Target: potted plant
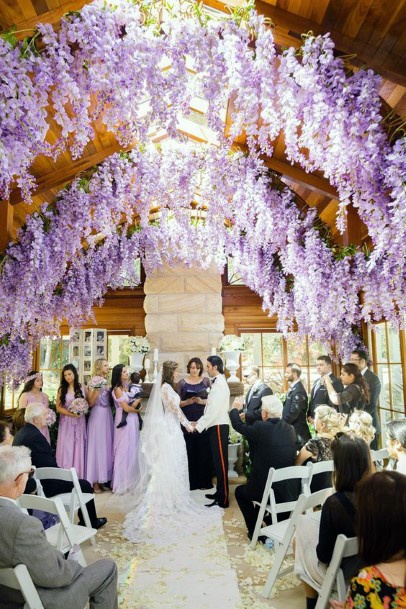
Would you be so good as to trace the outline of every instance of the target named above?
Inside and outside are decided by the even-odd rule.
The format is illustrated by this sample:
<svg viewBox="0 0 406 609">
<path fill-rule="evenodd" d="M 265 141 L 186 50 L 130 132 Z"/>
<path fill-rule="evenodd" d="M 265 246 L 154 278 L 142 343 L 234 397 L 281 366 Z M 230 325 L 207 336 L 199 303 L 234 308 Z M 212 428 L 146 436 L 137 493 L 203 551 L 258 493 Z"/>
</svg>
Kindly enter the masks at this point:
<svg viewBox="0 0 406 609">
<path fill-rule="evenodd" d="M 129 356 L 130 363 L 130 367 L 137 372 L 141 372 L 143 365 L 143 359 L 146 353 L 148 353 L 150 349 L 150 345 L 146 337 L 138 336 L 130 336 L 124 341 L 123 348 L 123 353 Z"/>
<path fill-rule="evenodd" d="M 226 335 L 220 340 L 218 349 L 220 353 L 224 354 L 226 361 L 226 366 L 230 374 L 228 381 L 229 383 L 236 382 L 240 382 L 240 379 L 236 376 L 236 372 L 239 367 L 240 352 L 244 351 L 245 347 L 244 339 L 233 334 L 229 335 Z"/>
<path fill-rule="evenodd" d="M 228 446 L 228 478 L 234 478 L 238 477 L 238 473 L 236 472 L 234 468 L 238 458 L 239 447 L 240 447 L 243 439 L 242 435 L 233 429 L 231 428 L 229 433 Z"/>
</svg>

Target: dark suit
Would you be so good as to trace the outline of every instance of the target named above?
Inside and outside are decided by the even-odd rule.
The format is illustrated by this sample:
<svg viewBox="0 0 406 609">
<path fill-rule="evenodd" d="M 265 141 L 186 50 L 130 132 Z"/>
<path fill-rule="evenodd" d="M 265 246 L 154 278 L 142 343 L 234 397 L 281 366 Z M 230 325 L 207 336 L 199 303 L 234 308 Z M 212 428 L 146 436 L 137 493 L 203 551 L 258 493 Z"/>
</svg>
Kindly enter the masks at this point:
<svg viewBox="0 0 406 609">
<path fill-rule="evenodd" d="M 82 609 L 90 598 L 90 608 L 117 609 L 117 567 L 112 560 L 101 559 L 89 566 L 84 568 L 72 560 L 65 560 L 63 554 L 48 543 L 40 520 L 22 512 L 18 505 L 0 496 L 0 568 L 11 568 L 23 563 L 27 568 L 40 597 L 45 609 L 59 609 L 63 607 L 71 609 Z M 23 608 L 24 600 L 19 591 L 0 586 L 0 608 Z"/>
<path fill-rule="evenodd" d="M 379 397 L 381 390 L 381 383 L 378 376 L 373 373 L 370 369 L 367 369 L 363 375 L 364 379 L 368 385 L 370 396 L 369 403 L 365 406 L 365 410 L 371 415 L 373 420 L 373 424 L 376 430 L 375 437 L 371 443 L 370 447 L 374 450 L 378 449 L 378 437 L 380 430 L 380 424 L 378 414 L 378 405 Z"/>
<path fill-rule="evenodd" d="M 235 430 L 247 438 L 255 447 L 252 471 L 251 476 L 246 484 L 236 487 L 235 496 L 245 520 L 249 537 L 253 534 L 257 517 L 258 510 L 251 501 L 261 501 L 269 470 L 272 466 L 277 469 L 294 465 L 296 454 L 296 437 L 293 427 L 281 419 L 275 418 L 264 421 L 257 421 L 250 426 L 241 421 L 237 409 L 233 409 L 229 412 L 232 425 Z M 277 483 L 274 488 L 276 502 L 296 500 L 300 492 L 300 485 L 297 480 Z"/>
<path fill-rule="evenodd" d="M 246 413 L 245 422 L 248 424 L 252 424 L 256 421 L 261 421 L 261 403 L 262 397 L 273 394 L 272 390 L 266 383 L 262 383 L 255 387 L 255 382 L 254 384 L 247 393 L 245 407 L 246 405 Z"/>
<path fill-rule="evenodd" d="M 307 393 L 302 383 L 299 381 L 292 386 L 287 393 L 284 404 L 282 417 L 286 422 L 292 424 L 296 433 L 296 447 L 299 451 L 308 439 L 312 438 L 307 423 L 307 412 L 308 404 Z"/>
<path fill-rule="evenodd" d="M 47 467 L 58 467 L 56 460 L 50 445 L 36 426 L 30 423 L 26 423 L 16 434 L 13 441 L 13 446 L 27 446 L 31 451 L 31 457 L 32 463 L 36 468 Z M 47 497 L 52 497 L 58 494 L 71 492 L 73 488 L 73 483 L 57 480 L 48 479 L 41 482 L 44 492 Z M 86 503 L 90 520 L 94 522 L 97 518 L 94 499 Z M 91 484 L 86 480 L 79 480 L 81 488 L 84 493 L 94 493 Z M 80 524 L 84 524 L 80 509 L 79 512 L 79 520 Z M 31 493 L 33 489 L 27 485 L 26 491 Z M 29 480 L 29 483 L 33 481 Z"/>
<path fill-rule="evenodd" d="M 321 384 L 318 379 L 314 384 L 311 391 L 309 407 L 308 412 L 308 416 L 314 419 L 315 415 L 315 408 L 320 405 L 327 405 L 337 410 L 337 406 L 333 404 L 329 398 L 327 390 L 324 384 Z M 341 393 L 344 388 L 341 380 L 332 374 L 330 374 L 330 379 L 332 383 L 334 389 L 337 393 Z"/>
</svg>

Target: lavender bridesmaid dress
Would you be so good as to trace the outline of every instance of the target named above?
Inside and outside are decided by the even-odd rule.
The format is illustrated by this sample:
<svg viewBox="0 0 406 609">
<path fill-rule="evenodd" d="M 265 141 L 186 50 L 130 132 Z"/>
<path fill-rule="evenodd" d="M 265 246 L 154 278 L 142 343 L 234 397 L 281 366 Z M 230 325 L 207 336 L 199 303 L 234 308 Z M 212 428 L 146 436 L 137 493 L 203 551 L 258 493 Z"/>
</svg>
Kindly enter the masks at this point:
<svg viewBox="0 0 406 609">
<path fill-rule="evenodd" d="M 78 418 L 60 414 L 58 434 L 56 449 L 56 459 L 59 467 L 67 469 L 75 467 L 79 479 L 85 479 L 85 468 L 86 432 L 86 419 L 84 414 Z M 74 394 L 67 392 L 66 399 L 65 408 L 68 408 L 74 398 Z M 83 387 L 82 388 L 83 395 L 85 395 Z"/>
<path fill-rule="evenodd" d="M 128 396 L 125 392 L 122 397 L 117 399 L 113 390 L 112 394 L 116 410 L 114 425 L 114 460 L 112 484 L 112 489 L 114 493 L 123 494 L 132 490 L 139 478 L 139 459 L 138 455 L 139 441 L 139 418 L 137 413 L 128 413 L 127 421 L 127 425 L 117 430 L 117 426 L 121 421 L 122 414 L 123 410 L 120 405 L 123 401 L 128 402 Z"/>
<path fill-rule="evenodd" d="M 88 420 L 87 437 L 86 466 L 86 479 L 92 484 L 97 482 L 102 483 L 106 483 L 112 479 L 113 465 L 113 419 L 109 401 L 109 392 L 105 387 L 100 390 L 98 398 L 90 411 L 90 415 Z"/>
</svg>

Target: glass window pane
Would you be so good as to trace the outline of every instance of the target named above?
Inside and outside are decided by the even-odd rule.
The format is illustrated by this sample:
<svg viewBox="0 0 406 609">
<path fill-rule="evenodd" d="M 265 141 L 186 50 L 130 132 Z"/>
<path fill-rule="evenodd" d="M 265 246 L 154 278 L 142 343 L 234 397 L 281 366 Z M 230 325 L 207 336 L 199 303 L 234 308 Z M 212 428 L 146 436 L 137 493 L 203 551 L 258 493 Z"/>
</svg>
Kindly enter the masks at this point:
<svg viewBox="0 0 406 609">
<path fill-rule="evenodd" d="M 288 358 L 288 362 L 292 363 L 296 363 L 300 366 L 304 366 L 308 365 L 306 339 L 302 337 L 286 339 Z"/>
<path fill-rule="evenodd" d="M 46 338 L 41 340 L 40 347 L 40 369 L 52 369 L 61 368 L 61 343 L 60 339 Z"/>
<path fill-rule="evenodd" d="M 388 326 L 389 348 L 389 356 L 391 362 L 400 363 L 401 361 L 400 339 L 399 332 L 393 328 L 389 324 Z"/>
<path fill-rule="evenodd" d="M 60 383 L 60 369 L 56 370 L 46 370 L 42 372 L 43 376 L 43 391 L 47 394 L 50 401 L 55 400 L 56 398 L 57 391 L 59 387 Z"/>
<path fill-rule="evenodd" d="M 300 379 L 307 393 L 309 393 L 309 370 L 306 366 L 306 368 L 302 368 L 302 371 Z"/>
<path fill-rule="evenodd" d="M 390 398 L 389 375 L 389 368 L 387 364 L 383 365 L 377 365 L 377 373 L 379 378 L 381 382 L 382 388 L 380 396 L 380 403 L 381 407 L 390 409 Z"/>
<path fill-rule="evenodd" d="M 394 364 L 390 366 L 391 382 L 392 404 L 392 408 L 397 411 L 404 412 L 403 380 L 402 377 L 402 369 L 401 365 Z"/>
<path fill-rule="evenodd" d="M 62 367 L 69 363 L 69 336 L 63 336 L 62 339 L 62 360 L 61 365 Z"/>
<path fill-rule="evenodd" d="M 282 335 L 279 333 L 267 333 L 262 335 L 263 337 L 263 357 L 264 365 L 269 366 L 279 366 L 283 367 L 282 342 Z"/>
<path fill-rule="evenodd" d="M 326 346 L 319 342 L 309 342 L 309 364 L 315 367 L 317 358 L 321 355 L 327 355 L 330 350 L 329 345 Z"/>
<path fill-rule="evenodd" d="M 242 355 L 242 367 L 247 366 L 254 363 L 260 366 L 262 365 L 261 344 L 261 333 L 251 334 L 246 334 L 242 333 L 241 335 L 244 339 L 245 343 L 245 349 Z M 259 359 L 255 360 L 254 355 L 254 351 L 257 355 L 259 352 Z"/>
<path fill-rule="evenodd" d="M 376 326 L 379 329 L 375 333 L 377 360 L 379 362 L 386 362 L 388 359 L 388 353 L 386 337 L 385 328 L 385 324 L 380 324 Z"/>
<path fill-rule="evenodd" d="M 282 368 L 264 368 L 264 382 L 268 384 L 271 388 L 275 394 L 280 394 L 284 392 L 284 377 Z"/>
<path fill-rule="evenodd" d="M 129 361 L 128 356 L 123 354 L 124 341 L 129 335 L 108 335 L 108 360 L 110 368 L 111 368 L 120 363 L 128 365 Z"/>
</svg>

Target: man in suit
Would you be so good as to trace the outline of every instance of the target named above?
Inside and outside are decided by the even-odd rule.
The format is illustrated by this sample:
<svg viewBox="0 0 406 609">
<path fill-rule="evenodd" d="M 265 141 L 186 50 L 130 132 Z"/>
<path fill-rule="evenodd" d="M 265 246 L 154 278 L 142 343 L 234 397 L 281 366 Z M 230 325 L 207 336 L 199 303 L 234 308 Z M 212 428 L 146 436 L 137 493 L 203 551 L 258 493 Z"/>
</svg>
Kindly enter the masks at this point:
<svg viewBox="0 0 406 609">
<path fill-rule="evenodd" d="M 248 424 L 252 424 L 256 421 L 261 421 L 261 403 L 262 397 L 273 394 L 272 389 L 260 379 L 260 372 L 258 366 L 251 366 L 243 369 L 243 375 L 244 381 L 248 384 L 249 388 L 245 398 L 244 409 L 240 414 L 240 417 L 242 421 Z"/>
<path fill-rule="evenodd" d="M 376 431 L 375 436 L 370 445 L 370 449 L 377 450 L 378 448 L 378 438 L 380 431 L 380 424 L 378 414 L 378 405 L 381 388 L 381 383 L 379 377 L 368 368 L 368 357 L 366 352 L 361 349 L 356 349 L 352 351 L 350 361 L 357 365 L 364 379 L 368 385 L 370 397 L 369 402 L 365 407 L 365 410 L 372 416 L 373 424 Z"/>
<path fill-rule="evenodd" d="M 235 430 L 247 438 L 255 446 L 253 463 L 251 476 L 246 484 L 236 487 L 235 496 L 246 523 L 249 538 L 251 539 L 254 531 L 258 512 L 258 508 L 254 506 L 253 501 L 261 501 L 265 487 L 269 470 L 272 466 L 277 469 L 294 465 L 296 454 L 296 435 L 293 427 L 281 418 L 283 407 L 281 401 L 275 395 L 262 397 L 261 420 L 250 425 L 241 421 L 238 410 L 233 407 L 229 414 L 232 425 Z M 276 483 L 274 490 L 276 501 L 279 502 L 295 500 L 300 492 L 300 486 L 294 481 Z"/>
<path fill-rule="evenodd" d="M 40 431 L 41 428 L 46 425 L 46 408 L 41 404 L 33 404 L 28 406 L 25 411 L 25 419 L 26 423 L 16 434 L 13 441 L 13 446 L 25 446 L 29 448 L 31 452 L 31 457 L 33 465 L 38 468 L 45 467 L 52 467 L 57 468 L 58 466 L 50 445 Z M 42 481 L 42 485 L 44 492 L 47 497 L 52 497 L 58 494 L 71 492 L 73 488 L 73 483 L 59 480 L 47 479 Z M 97 517 L 94 499 L 86 503 L 92 527 L 98 529 L 107 523 L 107 519 Z M 92 485 L 86 480 L 79 480 L 81 488 L 84 493 L 93 493 Z M 32 492 L 35 488 L 35 482 L 31 479 L 27 487 L 27 492 Z M 85 526 L 80 509 L 79 511 L 79 524 Z"/>
<path fill-rule="evenodd" d="M 321 381 L 322 377 L 326 375 L 330 377 L 334 390 L 338 393 L 342 392 L 344 388 L 341 380 L 332 374 L 332 361 L 330 357 L 326 355 L 320 355 L 316 361 L 316 365 L 317 371 L 320 376 L 313 385 L 311 392 L 308 413 L 308 421 L 313 424 L 315 413 L 315 408 L 320 405 L 327 405 L 336 409 L 337 407 L 333 404 L 329 398 L 326 386 Z"/>
<path fill-rule="evenodd" d="M 206 506 L 209 507 L 217 505 L 226 508 L 229 504 L 228 464 L 229 406 L 230 390 L 224 375 L 224 365 L 222 359 L 216 355 L 212 355 L 207 358 L 207 363 L 206 368 L 209 375 L 212 380 L 212 386 L 209 392 L 203 416 L 199 419 L 195 425 L 195 429 L 200 433 L 207 429 L 212 457 L 214 467 L 217 479 L 217 485 L 215 494 L 206 494 L 206 496 L 214 501 Z"/>
<path fill-rule="evenodd" d="M 299 452 L 301 448 L 311 436 L 307 423 L 307 412 L 308 404 L 307 393 L 303 385 L 300 380 L 301 373 L 301 369 L 299 365 L 295 363 L 289 363 L 286 369 L 285 378 L 291 383 L 284 402 L 283 411 L 283 419 L 294 427 L 296 434 L 296 447 Z"/>
<path fill-rule="evenodd" d="M 81 609 L 90 601 L 90 609 L 116 609 L 118 605 L 117 598 L 117 568 L 114 561 L 106 559 L 99 560 L 85 568 L 72 560 L 65 560 L 63 554 L 48 543 L 40 520 L 22 512 L 15 500 L 23 494 L 32 467 L 29 448 L 25 447 L 1 446 L 0 454 L 0 568 L 11 568 L 23 563 L 27 568 L 40 597 L 45 609 L 57 609 L 64 607 L 71 609 Z M 13 609 L 22 608 L 25 600 L 19 591 L 0 586 L 0 607 Z"/>
</svg>

